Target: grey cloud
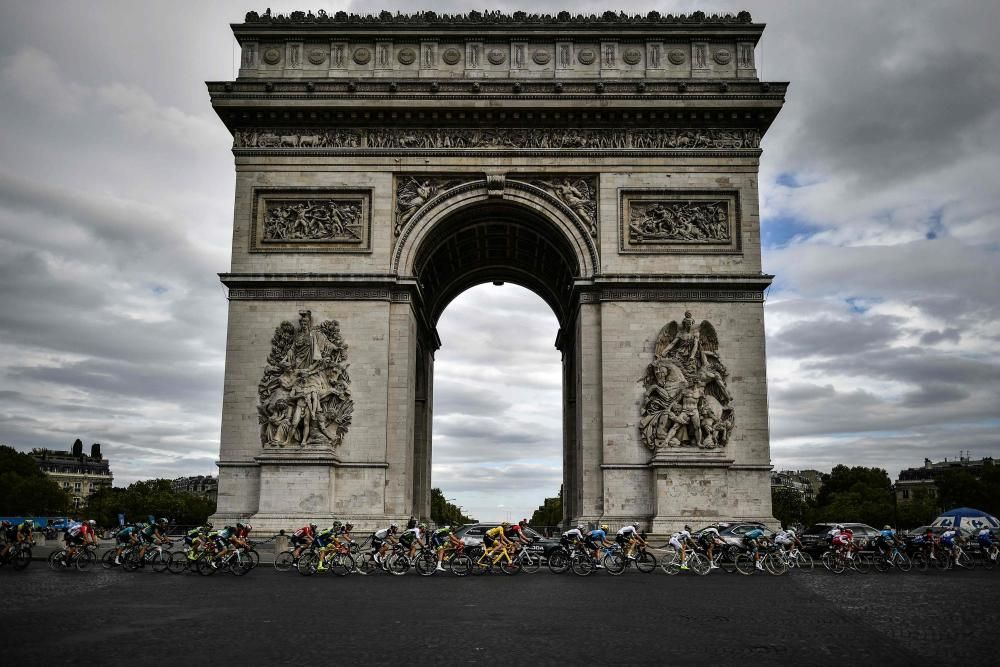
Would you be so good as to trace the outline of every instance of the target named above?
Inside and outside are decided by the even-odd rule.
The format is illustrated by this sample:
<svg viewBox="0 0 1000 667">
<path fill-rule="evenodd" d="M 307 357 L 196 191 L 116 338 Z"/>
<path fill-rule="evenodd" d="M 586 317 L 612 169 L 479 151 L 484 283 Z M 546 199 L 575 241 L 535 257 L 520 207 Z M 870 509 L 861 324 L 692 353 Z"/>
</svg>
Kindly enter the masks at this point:
<svg viewBox="0 0 1000 667">
<path fill-rule="evenodd" d="M 947 328 L 943 330 L 928 331 L 921 336 L 920 342 L 926 345 L 934 345 L 944 341 L 955 343 L 959 343 L 961 339 L 961 334 L 958 328 Z"/>
<path fill-rule="evenodd" d="M 901 334 L 901 326 L 903 322 L 900 318 L 887 316 L 874 316 L 869 318 L 849 320 L 820 319 L 800 322 L 789 326 L 783 329 L 769 341 L 769 352 L 776 355 L 793 356 L 837 356 L 845 354 L 859 354 L 870 350 L 882 348 L 897 339 Z"/>
<path fill-rule="evenodd" d="M 902 404 L 907 407 L 924 408 L 939 408 L 945 404 L 964 400 L 970 396 L 970 392 L 962 387 L 946 384 L 936 383 L 922 386 L 919 390 L 907 393 L 903 398 Z"/>
</svg>

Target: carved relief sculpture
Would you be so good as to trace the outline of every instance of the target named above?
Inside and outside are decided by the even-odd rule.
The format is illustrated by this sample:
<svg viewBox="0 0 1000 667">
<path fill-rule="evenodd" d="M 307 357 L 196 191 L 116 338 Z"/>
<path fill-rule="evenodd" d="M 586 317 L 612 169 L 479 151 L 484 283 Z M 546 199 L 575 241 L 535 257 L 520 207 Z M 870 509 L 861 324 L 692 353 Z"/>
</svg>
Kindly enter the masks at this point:
<svg viewBox="0 0 1000 667">
<path fill-rule="evenodd" d="M 629 241 L 634 244 L 661 241 L 730 242 L 731 238 L 729 204 L 727 200 L 719 201 L 639 201 L 630 203 L 628 229 Z"/>
<path fill-rule="evenodd" d="M 593 175 L 581 176 L 576 175 L 544 179 L 540 178 L 523 178 L 516 175 L 511 175 L 512 179 L 523 181 L 540 188 L 551 194 L 561 201 L 576 214 L 587 227 L 591 235 L 596 237 L 598 232 L 597 197 L 597 177 Z"/>
<path fill-rule="evenodd" d="M 755 149 L 759 147 L 760 133 L 758 129 L 722 128 L 685 129 L 651 128 L 619 129 L 609 128 L 437 128 L 432 129 L 384 127 L 380 128 L 296 129 L 254 128 L 237 131 L 234 136 L 234 148 L 363 148 L 386 149 L 637 149 L 665 150 L 714 149 Z"/>
<path fill-rule="evenodd" d="M 443 54 L 442 58 L 446 64 L 451 65 L 455 65 L 459 62 L 461 58 L 461 54 L 459 50 L 454 48 L 449 48 Z"/>
<path fill-rule="evenodd" d="M 690 449 L 715 450 L 726 447 L 735 424 L 732 398 L 726 383 L 728 372 L 720 358 L 718 337 L 711 323 L 703 319 L 696 332 L 691 312 L 686 312 L 682 322 L 671 321 L 660 331 L 655 345 L 654 360 L 647 368 L 642 380 L 645 390 L 641 408 L 640 429 L 641 442 L 658 458 L 676 450 Z"/>
<path fill-rule="evenodd" d="M 659 44 L 649 44 L 648 56 L 649 68 L 656 69 L 660 68 L 660 62 L 661 48 Z"/>
<path fill-rule="evenodd" d="M 707 69 L 707 56 L 706 58 L 707 45 L 702 43 L 694 45 L 694 67 L 697 69 Z"/>
<path fill-rule="evenodd" d="M 743 69 L 752 69 L 754 66 L 754 45 L 751 43 L 740 43 L 738 51 L 739 57 L 738 66 Z"/>
<path fill-rule="evenodd" d="M 340 68 L 344 68 L 344 46 L 339 44 L 334 46 L 333 53 L 334 51 L 334 57 L 333 59 L 335 67 Z"/>
<path fill-rule="evenodd" d="M 340 445 L 350 426 L 354 407 L 351 397 L 347 358 L 348 346 L 344 343 L 337 320 L 327 320 L 315 327 L 310 310 L 299 311 L 298 325 L 285 321 L 276 328 L 266 366 L 258 387 L 258 415 L 261 443 L 264 448 L 305 448 L 334 449 Z"/>
<path fill-rule="evenodd" d="M 569 44 L 561 44 L 559 50 L 561 67 L 566 68 L 570 67 L 570 60 L 571 50 Z"/>
<path fill-rule="evenodd" d="M 256 66 L 256 56 L 257 44 L 249 43 L 244 46 L 242 53 L 242 67 L 247 68 L 252 68 Z"/>
<path fill-rule="evenodd" d="M 362 205 L 358 202 L 339 200 L 301 200 L 299 201 L 268 201 L 265 214 L 262 240 L 266 242 L 303 241 L 332 241 L 354 243 L 362 243 L 363 216 Z"/>
<path fill-rule="evenodd" d="M 420 208 L 430 200 L 442 192 L 468 181 L 469 179 L 458 179 L 450 177 L 434 176 L 409 176 L 401 178 L 397 185 L 396 192 L 396 211 L 394 233 L 397 237 L 405 225 Z"/>
</svg>

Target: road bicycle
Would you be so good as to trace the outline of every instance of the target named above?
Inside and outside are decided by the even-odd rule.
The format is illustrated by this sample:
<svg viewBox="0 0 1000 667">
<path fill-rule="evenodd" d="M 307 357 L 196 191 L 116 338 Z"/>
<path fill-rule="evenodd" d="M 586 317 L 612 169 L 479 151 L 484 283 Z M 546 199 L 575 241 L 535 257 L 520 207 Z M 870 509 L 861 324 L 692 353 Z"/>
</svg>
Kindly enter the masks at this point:
<svg viewBox="0 0 1000 667">
<path fill-rule="evenodd" d="M 950 549 L 944 549 L 945 555 L 945 569 L 953 569 L 957 568 L 968 569 L 972 569 L 975 563 L 969 555 L 958 542 Z"/>
<path fill-rule="evenodd" d="M 646 546 L 636 545 L 630 556 L 623 556 L 622 561 L 623 565 L 620 569 L 614 568 L 608 568 L 608 572 L 613 575 L 623 574 L 628 569 L 634 565 L 641 573 L 650 573 L 657 567 L 657 560 L 655 556 L 647 550 Z"/>
<path fill-rule="evenodd" d="M 738 555 L 735 564 L 736 571 L 744 575 L 752 575 L 760 569 L 772 575 L 779 576 L 787 573 L 789 568 L 783 556 L 777 552 L 781 549 L 771 546 L 766 547 L 762 546 L 754 552 L 745 552 Z M 757 556 L 762 550 L 764 555 Z M 762 567 L 757 567 L 758 561 Z"/>
<path fill-rule="evenodd" d="M 135 571 L 149 563 L 151 569 L 157 573 L 162 573 L 170 567 L 172 555 L 168 548 L 173 544 L 167 540 L 153 545 L 147 545 L 144 553 L 140 559 L 141 545 L 137 545 L 131 549 L 128 559 L 120 559 L 126 571 Z"/>
<path fill-rule="evenodd" d="M 477 557 L 473 559 L 471 573 L 474 575 L 482 575 L 497 569 L 506 575 L 514 575 L 521 571 L 520 562 L 514 560 L 506 544 L 495 545 L 490 551 L 484 549 Z"/>
<path fill-rule="evenodd" d="M 337 576 L 345 576 L 358 568 L 348 546 L 338 542 L 329 544 L 324 550 L 313 550 L 303 553 L 300 557 L 296 566 L 297 571 L 303 576 L 307 576 L 328 571 Z"/>
<path fill-rule="evenodd" d="M 68 556 L 66 549 L 58 549 L 52 552 L 48 558 L 48 567 L 53 570 L 74 568 L 80 571 L 84 571 L 88 569 L 98 561 L 96 554 L 96 546 L 88 544 L 77 549 L 72 556 Z"/>
<path fill-rule="evenodd" d="M 979 544 L 975 554 L 976 563 L 991 571 L 996 566 L 1000 557 L 1000 548 L 995 542 L 988 547 L 983 547 Z"/>
<path fill-rule="evenodd" d="M 13 568 L 18 571 L 25 569 L 31 563 L 32 553 L 31 546 L 33 542 L 29 544 L 23 542 L 19 542 L 12 545 L 10 549 L 4 556 L 0 557 L 0 568 L 9 562 Z"/>
<path fill-rule="evenodd" d="M 275 569 L 281 572 L 286 572 L 296 567 L 301 557 L 307 553 L 316 554 L 317 548 L 313 541 L 307 546 L 302 547 L 298 557 L 295 556 L 295 548 L 283 551 L 276 555 L 273 565 Z"/>
<path fill-rule="evenodd" d="M 550 571 L 555 574 L 560 574 L 564 573 L 570 569 L 573 558 L 579 553 L 584 551 L 583 543 L 575 542 L 571 542 L 568 548 L 564 546 L 560 546 L 550 552 L 547 558 L 547 566 Z"/>
<path fill-rule="evenodd" d="M 241 547 L 232 550 L 220 559 L 218 554 L 210 550 L 202 554 L 195 563 L 195 567 L 198 573 L 203 576 L 210 576 L 218 572 L 229 572 L 236 576 L 243 576 L 253 568 L 250 558 L 245 555 L 245 548 Z"/>
<path fill-rule="evenodd" d="M 540 570 L 542 557 L 539 555 L 531 553 L 524 544 L 516 543 L 515 546 L 517 549 L 514 560 L 517 561 L 522 571 L 528 574 L 532 574 Z"/>
<path fill-rule="evenodd" d="M 907 572 L 911 570 L 913 566 L 911 559 L 900 549 L 898 545 L 894 545 L 887 556 L 881 549 L 875 553 L 873 557 L 873 565 L 876 570 L 883 573 L 894 568 L 902 572 Z"/>
<path fill-rule="evenodd" d="M 571 569 L 577 576 L 589 576 L 594 570 L 603 568 L 610 571 L 625 570 L 625 558 L 618 543 L 608 547 L 602 545 L 599 549 L 597 559 L 586 548 L 576 553 L 571 561 Z"/>
<path fill-rule="evenodd" d="M 697 548 L 692 547 L 687 550 L 686 560 L 682 560 L 679 552 L 673 549 L 668 550 L 663 556 L 660 561 L 660 567 L 667 575 L 675 575 L 682 571 L 685 567 L 690 571 L 698 575 L 703 576 L 707 575 L 711 570 L 711 563 L 706 555 L 700 552 Z"/>
</svg>

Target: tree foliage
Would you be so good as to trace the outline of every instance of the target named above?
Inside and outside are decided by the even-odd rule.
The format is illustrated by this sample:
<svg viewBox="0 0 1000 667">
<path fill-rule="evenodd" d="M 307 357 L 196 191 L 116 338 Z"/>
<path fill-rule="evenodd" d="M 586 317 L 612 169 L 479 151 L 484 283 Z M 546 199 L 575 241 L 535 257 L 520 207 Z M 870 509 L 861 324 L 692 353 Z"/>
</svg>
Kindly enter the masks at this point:
<svg viewBox="0 0 1000 667">
<path fill-rule="evenodd" d="M 34 516 L 57 515 L 66 513 L 71 505 L 71 499 L 50 476 L 39 469 L 34 459 L 30 455 L 19 452 L 8 446 L 0 445 L 0 514 L 7 516 Z"/>
<path fill-rule="evenodd" d="M 778 519 L 782 526 L 786 527 L 796 524 L 804 524 L 807 519 L 808 504 L 796 489 L 782 486 L 772 488 L 772 509 L 774 517 Z"/>
<path fill-rule="evenodd" d="M 556 497 L 546 498 L 541 506 L 535 510 L 530 519 L 530 524 L 537 527 L 548 526 L 559 526 L 563 520 L 562 489 L 561 487 Z"/>
<path fill-rule="evenodd" d="M 216 508 L 215 502 L 202 496 L 188 493 L 173 491 L 171 480 L 161 479 L 154 479 L 134 483 L 124 488 L 101 488 L 90 498 L 87 508 L 88 517 L 94 519 L 102 526 L 116 525 L 118 513 L 124 513 L 128 521 L 146 520 L 149 515 L 156 517 L 165 517 L 180 525 L 203 524 Z"/>
<path fill-rule="evenodd" d="M 474 523 L 475 520 L 464 515 L 458 507 L 448 502 L 439 488 L 431 488 L 431 520 L 438 525 L 450 525 L 470 523 Z"/>
<path fill-rule="evenodd" d="M 964 469 L 948 470 L 936 484 L 942 509 L 947 510 L 959 507 L 969 507 L 981 510 L 996 516 L 1000 515 L 1000 465 L 986 463 L 977 476 Z"/>
</svg>

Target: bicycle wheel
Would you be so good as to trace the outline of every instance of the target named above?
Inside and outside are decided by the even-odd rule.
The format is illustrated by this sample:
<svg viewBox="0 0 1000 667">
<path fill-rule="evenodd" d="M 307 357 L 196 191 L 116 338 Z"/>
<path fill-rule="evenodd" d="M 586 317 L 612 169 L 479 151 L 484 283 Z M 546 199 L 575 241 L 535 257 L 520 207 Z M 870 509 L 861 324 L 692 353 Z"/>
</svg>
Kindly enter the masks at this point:
<svg viewBox="0 0 1000 667">
<path fill-rule="evenodd" d="M 151 563 L 151 569 L 157 573 L 161 573 L 167 570 L 170 566 L 171 556 L 170 552 L 164 551 L 158 551 L 152 554 Z"/>
<path fill-rule="evenodd" d="M 14 552 L 11 558 L 11 564 L 14 569 L 19 571 L 25 569 L 30 564 L 32 557 L 32 552 L 30 547 L 22 547 Z"/>
<path fill-rule="evenodd" d="M 369 575 L 373 573 L 378 569 L 378 565 L 375 561 L 372 552 L 359 554 L 354 557 L 356 570 L 354 571 L 358 574 L 363 575 Z"/>
<path fill-rule="evenodd" d="M 195 568 L 199 575 L 206 576 L 211 576 L 217 571 L 217 567 L 213 567 L 214 558 L 208 554 L 204 554 L 196 561 Z"/>
<path fill-rule="evenodd" d="M 717 564 L 726 572 L 730 574 L 736 572 L 736 559 L 739 553 L 736 549 L 731 548 L 720 554 Z"/>
<path fill-rule="evenodd" d="M 256 550 L 252 548 L 244 552 L 243 556 L 249 564 L 249 570 L 256 568 L 260 562 L 260 555 Z"/>
<path fill-rule="evenodd" d="M 613 576 L 617 576 L 623 574 L 627 568 L 627 562 L 625 556 L 620 552 L 610 552 L 605 554 L 602 560 L 604 567 L 609 574 Z"/>
<path fill-rule="evenodd" d="M 995 567 L 997 562 L 995 557 L 992 556 L 990 550 L 983 551 L 982 564 L 987 570 L 991 570 Z"/>
<path fill-rule="evenodd" d="M 105 551 L 101 558 L 101 564 L 104 569 L 112 569 L 118 566 L 114 562 L 117 555 L 116 550 L 112 548 Z"/>
<path fill-rule="evenodd" d="M 277 555 L 274 562 L 274 568 L 281 572 L 286 572 L 292 568 L 294 564 L 294 559 L 293 552 L 289 550 L 285 550 Z"/>
<path fill-rule="evenodd" d="M 796 556 L 796 567 L 803 570 L 812 570 L 814 567 L 814 561 L 811 555 L 807 553 L 799 551 Z"/>
<path fill-rule="evenodd" d="M 555 574 L 561 574 L 566 572 L 570 566 L 569 554 L 563 548 L 557 548 L 549 554 L 547 561 L 547 566 L 550 571 Z"/>
<path fill-rule="evenodd" d="M 675 552 L 671 551 L 664 554 L 660 561 L 660 567 L 667 575 L 677 575 L 680 571 L 680 562 L 679 555 Z"/>
<path fill-rule="evenodd" d="M 966 569 L 971 569 L 974 564 L 972 560 L 969 555 L 965 551 L 961 551 L 958 556 L 955 560 L 955 564 L 959 567 Z"/>
<path fill-rule="evenodd" d="M 492 569 L 492 565 L 488 558 L 484 558 L 480 556 L 480 557 L 472 559 L 471 573 L 474 575 L 484 575 Z"/>
<path fill-rule="evenodd" d="M 458 576 L 466 576 L 472 571 L 473 565 L 471 558 L 464 554 L 455 554 L 448 560 L 449 568 L 454 575 Z"/>
<path fill-rule="evenodd" d="M 711 570 L 711 565 L 707 557 L 700 553 L 694 552 L 688 559 L 687 565 L 691 571 L 700 576 L 704 576 L 709 574 Z"/>
<path fill-rule="evenodd" d="M 638 570 L 644 573 L 650 573 L 656 568 L 657 560 L 654 555 L 646 551 L 642 551 L 637 555 L 635 563 Z"/>
<path fill-rule="evenodd" d="M 175 551 L 170 553 L 170 559 L 168 565 L 168 570 L 173 574 L 179 574 L 184 572 L 188 566 L 188 562 L 187 553 L 183 551 Z"/>
<path fill-rule="evenodd" d="M 736 559 L 735 566 L 736 571 L 743 575 L 747 575 L 748 576 L 754 574 L 756 567 L 756 563 L 754 558 L 747 554 L 739 554 Z"/>
<path fill-rule="evenodd" d="M 835 557 L 832 551 L 827 551 L 822 554 L 821 559 L 823 566 L 829 571 L 834 571 L 834 567 Z"/>
<path fill-rule="evenodd" d="M 521 568 L 525 573 L 530 574 L 537 573 L 541 566 L 541 557 L 530 554 L 531 553 L 524 552 L 519 558 Z"/>
<path fill-rule="evenodd" d="M 53 570 L 60 569 L 63 567 L 62 560 L 66 553 L 64 549 L 57 549 L 50 554 L 47 560 L 49 568 Z"/>
<path fill-rule="evenodd" d="M 317 554 L 313 552 L 306 552 L 301 555 L 295 567 L 299 574 L 305 576 L 311 576 L 317 572 L 317 568 L 319 563 L 319 559 Z"/>
<path fill-rule="evenodd" d="M 228 566 L 228 571 L 235 576 L 243 576 L 253 569 L 252 561 L 242 552 L 237 552 L 236 554 L 232 555 L 227 558 Z"/>
<path fill-rule="evenodd" d="M 386 564 L 386 568 L 389 573 L 396 576 L 402 576 L 407 572 L 410 566 L 410 562 L 406 556 L 394 553 L 388 557 Z"/>
<path fill-rule="evenodd" d="M 769 552 L 762 559 L 764 569 L 770 574 L 774 576 L 780 576 L 786 573 L 789 568 L 782 557 L 774 552 Z"/>
<path fill-rule="evenodd" d="M 434 574 L 436 570 L 437 564 L 436 558 L 432 553 L 426 552 L 421 552 L 417 557 L 414 564 L 417 571 L 421 576 L 430 576 Z"/>
<path fill-rule="evenodd" d="M 891 563 L 886 559 L 884 555 L 880 554 L 876 554 L 874 557 L 872 562 L 875 570 L 880 573 L 884 573 L 888 571 L 891 567 Z"/>
<path fill-rule="evenodd" d="M 572 559 L 571 564 L 571 568 L 574 574 L 578 576 L 589 576 L 594 569 L 594 564 L 592 559 L 589 554 L 576 554 Z"/>
<path fill-rule="evenodd" d="M 97 563 L 97 557 L 95 553 L 89 549 L 78 553 L 75 559 L 75 563 L 77 571 L 85 571 Z"/>
<path fill-rule="evenodd" d="M 518 574 L 521 570 L 521 565 L 519 560 L 508 560 L 502 557 L 499 566 L 502 573 L 510 576 Z"/>
</svg>

